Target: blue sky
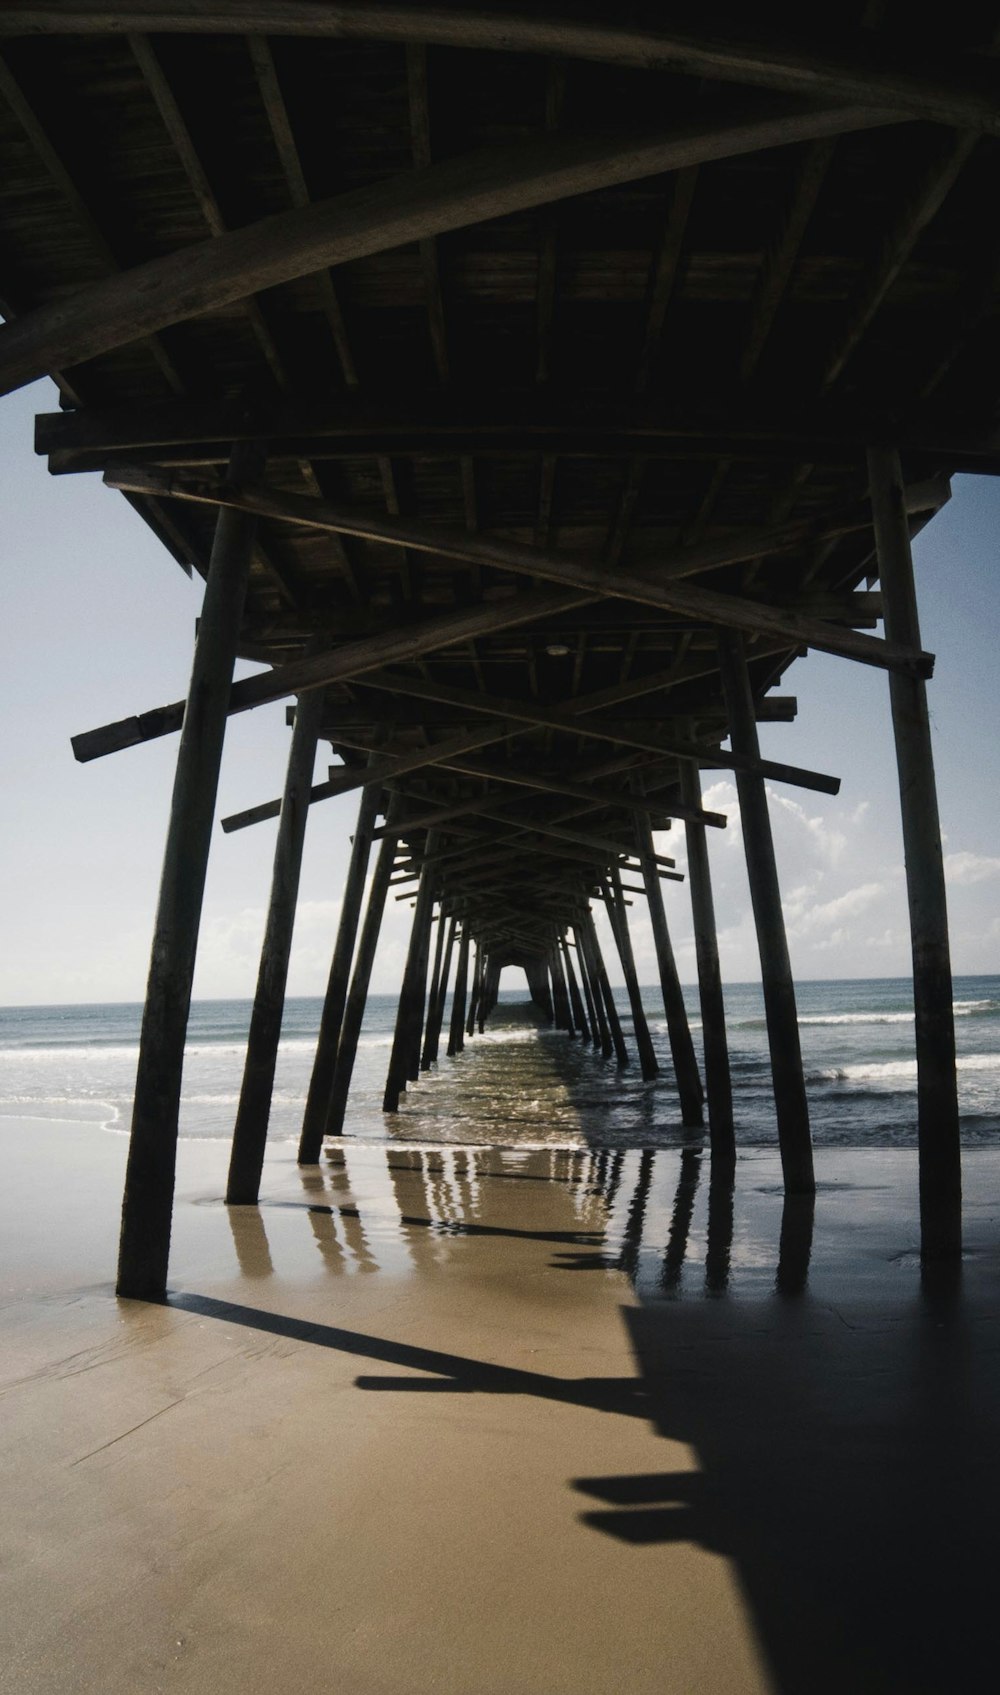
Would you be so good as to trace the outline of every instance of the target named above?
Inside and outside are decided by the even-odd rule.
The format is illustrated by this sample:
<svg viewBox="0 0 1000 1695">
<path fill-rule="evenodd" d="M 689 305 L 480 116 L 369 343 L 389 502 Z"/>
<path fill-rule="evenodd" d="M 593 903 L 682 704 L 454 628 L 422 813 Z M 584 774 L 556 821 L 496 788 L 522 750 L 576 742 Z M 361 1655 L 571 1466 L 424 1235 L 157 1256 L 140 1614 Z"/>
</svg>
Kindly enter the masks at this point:
<svg viewBox="0 0 1000 1695">
<path fill-rule="evenodd" d="M 0 748 L 0 796 L 3 830 L 1 1005 L 142 998 L 176 745 L 171 737 L 85 766 L 75 764 L 68 740 L 76 732 L 184 694 L 202 585 L 189 582 L 128 506 L 93 476 L 52 478 L 32 451 L 32 416 L 57 405 L 52 385 L 43 382 L 0 401 L 0 535 L 6 588 L 2 638 L 5 731 Z M 793 965 L 799 978 L 904 975 L 910 969 L 899 816 L 886 677 L 870 668 L 814 654 L 792 667 L 781 688 L 800 699 L 796 724 L 761 726 L 764 754 L 838 774 L 844 782 L 836 800 L 775 785 L 772 812 Z M 955 479 L 953 500 L 915 544 L 923 642 L 938 658 L 930 693 L 956 972 L 1000 972 L 1000 762 L 996 592 L 1000 484 L 990 479 Z M 253 995 L 274 841 L 274 823 L 214 840 L 195 993 L 203 997 Z M 307 836 L 290 993 L 323 992 L 357 797 L 314 807 Z M 712 832 L 711 850 L 724 974 L 733 982 L 758 978 L 734 787 L 705 773 L 707 802 L 730 817 L 728 830 Z M 280 793 L 288 742 L 282 703 L 231 720 L 221 782 L 220 815 Z M 387 917 L 373 988 L 398 986 L 410 907 L 401 901 Z M 694 959 L 686 885 L 663 885 L 683 980 L 694 981 Z M 640 973 L 650 981 L 654 955 L 640 902 L 631 908 Z M 660 838 L 683 868 L 683 833 Z"/>
</svg>

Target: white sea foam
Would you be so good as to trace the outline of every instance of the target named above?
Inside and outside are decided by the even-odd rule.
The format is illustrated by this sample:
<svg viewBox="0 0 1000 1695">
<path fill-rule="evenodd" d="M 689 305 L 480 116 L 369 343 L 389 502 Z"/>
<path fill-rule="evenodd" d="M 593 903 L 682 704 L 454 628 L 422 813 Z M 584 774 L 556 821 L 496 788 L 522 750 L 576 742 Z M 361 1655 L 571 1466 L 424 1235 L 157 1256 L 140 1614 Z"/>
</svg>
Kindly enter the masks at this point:
<svg viewBox="0 0 1000 1695">
<path fill-rule="evenodd" d="M 815 1074 L 818 1078 L 827 1081 L 857 1083 L 889 1083 L 915 1080 L 917 1076 L 917 1059 L 900 1059 L 881 1063 L 858 1063 L 822 1069 Z M 958 1072 L 995 1071 L 1000 1072 L 1000 1053 L 961 1055 L 957 1061 Z"/>
</svg>

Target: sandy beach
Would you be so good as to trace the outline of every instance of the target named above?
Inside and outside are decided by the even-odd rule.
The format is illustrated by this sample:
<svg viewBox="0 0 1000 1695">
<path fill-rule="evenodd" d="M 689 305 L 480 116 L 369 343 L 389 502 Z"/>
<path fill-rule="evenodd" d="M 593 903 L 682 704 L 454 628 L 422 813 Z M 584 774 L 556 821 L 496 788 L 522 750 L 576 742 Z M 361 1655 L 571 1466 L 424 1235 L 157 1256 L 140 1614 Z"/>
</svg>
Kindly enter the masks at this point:
<svg viewBox="0 0 1000 1695">
<path fill-rule="evenodd" d="M 422 1690 L 558 1692 L 939 1691 L 977 1686 L 990 1644 L 992 1514 L 998 1454 L 996 1243 L 1000 1158 L 983 1152 L 968 1158 L 969 1246 L 961 1290 L 920 1291 L 910 1154 L 825 1152 L 810 1253 L 808 1219 L 783 1219 L 774 1155 L 742 1159 L 733 1209 L 672 1152 L 676 1202 L 641 1245 L 667 1266 L 659 1297 L 644 1293 L 626 1241 L 611 1241 L 591 1153 L 486 1153 L 452 1160 L 411 1149 L 353 1149 L 301 1174 L 286 1143 L 271 1150 L 260 1211 L 222 1206 L 223 1144 L 182 1142 L 169 1306 L 117 1302 L 110 1284 L 126 1139 L 84 1127 L 5 1121 L 3 1630 L 0 1687 L 14 1691 L 267 1691 L 335 1687 L 366 1695 Z"/>
</svg>

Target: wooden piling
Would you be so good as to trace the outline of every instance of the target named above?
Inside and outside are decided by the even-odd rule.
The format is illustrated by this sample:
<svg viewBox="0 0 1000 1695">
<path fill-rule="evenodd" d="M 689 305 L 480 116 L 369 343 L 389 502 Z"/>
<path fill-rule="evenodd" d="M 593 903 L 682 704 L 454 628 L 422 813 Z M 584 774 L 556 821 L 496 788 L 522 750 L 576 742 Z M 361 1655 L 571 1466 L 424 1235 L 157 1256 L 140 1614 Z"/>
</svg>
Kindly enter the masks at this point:
<svg viewBox="0 0 1000 1695">
<path fill-rule="evenodd" d="M 633 1026 L 643 1079 L 648 1082 L 660 1073 L 642 1002 L 631 939 L 628 926 L 620 871 L 615 866 L 611 873 L 611 891 L 608 903 L 608 911 L 623 971 L 631 1010 Z"/>
<path fill-rule="evenodd" d="M 467 995 L 470 937 L 465 921 L 462 921 L 456 976 L 456 982 L 454 991 L 447 1052 L 448 1057 L 453 1057 L 463 1049 L 464 1043 L 466 1000 Z"/>
<path fill-rule="evenodd" d="M 435 1000 L 429 1010 L 425 1040 L 421 1063 L 422 1069 L 427 1070 L 437 1061 L 452 958 L 456 934 L 456 920 L 453 915 L 449 920 L 446 946 Z M 441 924 L 445 920 L 442 913 Z"/>
<path fill-rule="evenodd" d="M 323 707 L 322 690 L 304 695 L 297 703 L 274 856 L 271 890 L 230 1159 L 226 1196 L 226 1205 L 256 1205 L 258 1201 L 282 1019 L 312 778 Z"/>
<path fill-rule="evenodd" d="M 389 883 L 396 852 L 397 838 L 391 835 L 383 838 L 371 883 L 366 913 L 358 941 L 356 957 L 344 1011 L 324 1132 L 328 1137 L 342 1134 L 351 1082 Z"/>
<path fill-rule="evenodd" d="M 556 943 L 549 952 L 548 959 L 556 1027 L 565 1031 L 572 1038 L 575 1034 L 575 1026 L 573 1021 L 566 980 L 564 975 L 559 947 Z"/>
<path fill-rule="evenodd" d="M 704 1094 L 665 912 L 652 832 L 648 816 L 635 818 L 637 849 L 644 882 L 670 1045 L 682 1115 L 682 1123 L 687 1126 L 701 1126 L 704 1121 Z"/>
<path fill-rule="evenodd" d="M 922 678 L 890 677 L 890 697 L 898 772 L 913 968 L 918 1097 L 919 1178 L 922 1256 L 927 1260 L 957 1258 L 962 1251 L 961 1164 L 952 981 L 943 858 L 926 689 Z M 868 455 L 870 488 L 887 638 L 911 646 L 919 644 L 919 625 L 904 489 L 898 452 L 889 448 L 871 448 Z"/>
<path fill-rule="evenodd" d="M 471 1037 L 475 1033 L 479 998 L 481 987 L 481 974 L 483 951 L 481 945 L 478 941 L 475 945 L 475 951 L 468 1011 L 464 1032 L 467 1037 Z"/>
<path fill-rule="evenodd" d="M 596 1048 L 602 1048 L 607 1040 L 607 1050 L 610 1054 L 610 1037 L 607 1033 L 607 1025 L 603 1019 L 603 1007 L 598 1006 L 600 995 L 595 999 L 590 981 L 590 972 L 586 966 L 586 956 L 580 936 L 580 928 L 576 923 L 573 927 L 573 939 L 576 943 L 576 963 L 580 964 L 580 987 L 586 1007 L 586 1021 L 590 1026 L 590 1040 Z"/>
<path fill-rule="evenodd" d="M 689 885 L 696 950 L 711 1154 L 713 1169 L 721 1179 L 721 1167 L 735 1164 L 735 1140 L 731 1081 L 725 1014 L 706 829 L 694 819 L 685 823 Z M 687 806 L 701 810 L 701 787 L 697 769 L 693 764 L 681 764 L 681 796 Z"/>
<path fill-rule="evenodd" d="M 217 520 L 177 760 L 143 1017 L 122 1213 L 117 1292 L 133 1299 L 162 1300 L 166 1291 L 183 1060 L 197 943 L 230 691 L 253 549 L 255 522 L 248 514 L 223 510 Z M 263 454 L 256 443 L 243 443 L 234 447 L 227 472 L 231 483 L 246 487 L 262 470 Z"/>
<path fill-rule="evenodd" d="M 592 966 L 592 975 L 600 992 L 612 1044 L 618 1066 L 623 1067 L 629 1064 L 629 1055 L 603 958 L 592 913 L 588 912 L 584 922 Z"/>
<path fill-rule="evenodd" d="M 811 1193 L 815 1187 L 810 1129 L 801 1055 L 794 984 L 791 972 L 764 780 L 752 771 L 740 770 L 735 773 L 740 804 L 746 861 L 762 971 L 762 981 L 784 1182 L 787 1193 Z M 738 754 L 760 759 L 755 716 L 742 635 L 721 631 L 718 637 L 719 658 L 732 747 Z"/>
<path fill-rule="evenodd" d="M 571 1009 L 574 1021 L 584 1041 L 591 1040 L 591 1032 L 569 950 L 568 942 L 564 932 L 560 942 L 564 971 L 568 988 Z"/>
<path fill-rule="evenodd" d="M 394 1113 L 398 1111 L 400 1093 L 404 1092 L 409 1079 L 415 1032 L 417 1043 L 422 1026 L 425 994 L 427 949 L 435 895 L 436 872 L 432 866 L 425 866 L 421 874 L 397 1011 L 395 1028 L 383 1101 L 383 1112 Z M 428 851 L 433 852 L 432 840 L 428 837 Z"/>
<path fill-rule="evenodd" d="M 297 1162 L 303 1165 L 315 1164 L 319 1159 L 326 1123 L 362 903 L 374 827 L 382 804 L 382 791 L 378 784 L 363 788 L 344 888 L 337 934 L 331 964 L 300 1138 Z"/>
<path fill-rule="evenodd" d="M 426 1023 L 423 1035 L 423 1042 L 419 1054 L 419 1070 L 427 1070 L 429 1066 L 426 1056 L 429 1036 L 433 1023 L 439 998 L 444 954 L 445 935 L 447 926 L 443 906 L 439 909 L 435 941 L 433 963 L 427 997 Z"/>
</svg>

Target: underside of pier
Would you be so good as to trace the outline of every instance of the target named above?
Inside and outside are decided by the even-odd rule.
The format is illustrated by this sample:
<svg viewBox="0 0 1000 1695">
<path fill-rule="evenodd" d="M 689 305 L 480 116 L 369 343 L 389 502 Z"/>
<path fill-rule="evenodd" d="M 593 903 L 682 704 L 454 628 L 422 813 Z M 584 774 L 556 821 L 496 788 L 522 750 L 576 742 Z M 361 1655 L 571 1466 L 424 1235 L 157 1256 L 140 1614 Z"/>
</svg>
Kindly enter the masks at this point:
<svg viewBox="0 0 1000 1695">
<path fill-rule="evenodd" d="M 1000 116 L 992 8 L 958 0 L 928 38 L 900 0 L 759 6 L 737 22 L 709 3 L 679 22 L 673 8 L 594 5 L 240 3 L 8 4 L 0 24 L 0 393 L 52 374 L 63 409 L 37 420 L 37 446 L 54 473 L 101 472 L 207 589 L 187 700 L 122 703 L 122 720 L 75 736 L 81 761 L 181 732 L 139 1068 L 120 1264 L 120 1291 L 157 1300 L 166 1288 L 180 1074 L 226 716 L 285 698 L 293 725 L 286 791 L 221 824 L 238 829 L 280 814 L 272 893 L 229 1179 L 230 1202 L 257 1200 L 308 807 L 357 790 L 359 817 L 299 1155 L 308 1164 L 341 1128 L 384 902 L 398 883 L 416 898 L 384 1106 L 486 1019 L 504 966 L 523 967 L 538 1005 L 637 1077 L 656 1072 L 629 940 L 628 903 L 648 901 L 682 1118 L 706 1126 L 717 1173 L 732 1167 L 735 1137 L 706 842 L 726 819 L 703 809 L 699 772 L 735 772 L 761 959 L 786 1190 L 809 1194 L 814 1174 L 792 985 L 764 781 L 836 793 L 837 777 L 761 759 L 756 723 L 795 716 L 794 698 L 773 692 L 796 657 L 814 649 L 886 672 L 899 764 L 913 943 L 924 1254 L 952 1258 L 960 1251 L 960 1187 L 948 938 L 926 696 L 934 658 L 921 646 L 909 541 L 948 498 L 951 472 L 1000 470 L 995 371 L 1000 344 Z M 686 831 L 707 1073 L 698 1075 L 660 893 L 676 871 L 657 831 Z M 631 1001 L 634 1031 L 622 1032 L 592 916 L 603 902 Z M 333 749 L 329 779 L 313 783 L 317 742 Z M 233 685 L 237 656 L 270 668 Z"/>
</svg>

